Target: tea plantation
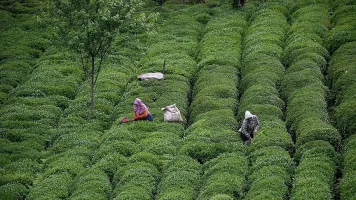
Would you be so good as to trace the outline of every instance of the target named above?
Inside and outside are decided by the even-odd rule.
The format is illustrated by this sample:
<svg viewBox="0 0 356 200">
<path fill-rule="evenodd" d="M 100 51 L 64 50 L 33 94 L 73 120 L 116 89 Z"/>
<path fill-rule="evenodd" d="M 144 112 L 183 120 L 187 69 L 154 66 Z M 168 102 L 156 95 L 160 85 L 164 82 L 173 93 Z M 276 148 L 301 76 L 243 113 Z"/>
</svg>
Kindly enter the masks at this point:
<svg viewBox="0 0 356 200">
<path fill-rule="evenodd" d="M 118 35 L 99 75 L 95 90 L 95 110 L 90 109 L 90 87 L 80 66 L 76 54 L 51 42 L 55 28 L 44 18 L 48 5 L 46 0 L 5 0 L 0 3 L 0 200 L 7 200 L 219 200 L 332 200 L 356 200 L 356 0 L 247 0 L 243 8 L 232 8 L 233 0 L 207 0 L 205 4 L 170 0 L 159 5 L 154 1 L 148 0 L 144 11 L 159 13 L 152 32 Z M 247 109 L 258 116 L 262 125 L 251 144 L 244 144 L 238 131 Z M 137 96 L 149 107 L 155 121 L 132 121 L 120 125 L 120 119 L 133 116 L 133 102 Z M 184 119 L 183 123 L 164 122 L 162 108 L 172 104 L 177 104 Z M 164 63 L 164 80 L 138 81 L 135 76 L 149 72 L 162 72 Z"/>
</svg>

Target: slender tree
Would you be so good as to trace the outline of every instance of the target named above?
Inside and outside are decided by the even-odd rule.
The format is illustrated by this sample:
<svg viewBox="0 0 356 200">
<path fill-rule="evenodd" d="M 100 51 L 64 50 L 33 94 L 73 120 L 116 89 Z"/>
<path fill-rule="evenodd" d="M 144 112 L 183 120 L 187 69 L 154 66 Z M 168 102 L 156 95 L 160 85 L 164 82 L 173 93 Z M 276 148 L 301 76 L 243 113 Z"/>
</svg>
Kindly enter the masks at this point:
<svg viewBox="0 0 356 200">
<path fill-rule="evenodd" d="M 148 27 L 149 22 L 151 22 L 155 15 L 147 15 L 141 11 L 144 4 L 144 0 L 58 0 L 54 0 L 52 6 L 54 24 L 57 28 L 56 35 L 61 44 L 67 47 L 71 50 L 75 52 L 80 60 L 81 66 L 89 82 L 91 90 L 91 108 L 93 109 L 95 104 L 94 99 L 95 86 L 99 74 L 102 69 L 103 63 L 109 52 L 114 40 L 117 35 L 129 32 L 134 33 L 133 29 L 137 28 L 138 25 L 142 29 Z"/>
</svg>

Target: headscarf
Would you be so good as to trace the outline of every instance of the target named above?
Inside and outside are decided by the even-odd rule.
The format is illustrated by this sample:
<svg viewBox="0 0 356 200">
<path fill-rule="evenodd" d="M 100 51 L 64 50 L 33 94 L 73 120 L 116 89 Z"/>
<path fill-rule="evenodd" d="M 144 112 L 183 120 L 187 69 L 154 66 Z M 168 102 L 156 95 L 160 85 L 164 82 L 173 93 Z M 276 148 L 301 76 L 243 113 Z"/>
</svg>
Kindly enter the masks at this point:
<svg viewBox="0 0 356 200">
<path fill-rule="evenodd" d="M 134 111 L 137 112 L 138 115 L 144 114 L 142 113 L 145 112 L 147 109 L 146 105 L 138 98 L 136 98 L 134 102 L 135 103 L 133 104 L 137 106 L 134 106 Z"/>
<path fill-rule="evenodd" d="M 247 119 L 253 117 L 253 115 L 248 111 L 246 111 L 245 114 L 245 119 Z"/>
</svg>

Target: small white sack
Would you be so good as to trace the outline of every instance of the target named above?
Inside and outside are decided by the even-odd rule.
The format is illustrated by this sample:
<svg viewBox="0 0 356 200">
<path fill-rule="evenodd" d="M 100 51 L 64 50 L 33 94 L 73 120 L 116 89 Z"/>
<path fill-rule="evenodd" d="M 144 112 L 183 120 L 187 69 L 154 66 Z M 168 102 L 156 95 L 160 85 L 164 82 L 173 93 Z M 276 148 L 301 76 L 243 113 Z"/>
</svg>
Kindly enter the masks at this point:
<svg viewBox="0 0 356 200">
<path fill-rule="evenodd" d="M 137 77 L 138 80 L 162 80 L 164 76 L 163 74 L 159 72 L 154 72 L 156 73 L 148 73 L 142 74 L 138 76 Z"/>
<path fill-rule="evenodd" d="M 183 120 L 181 116 L 181 114 L 179 110 L 176 106 L 176 104 L 172 104 L 174 105 L 165 106 L 167 107 L 163 108 L 162 109 L 164 113 L 164 121 L 167 122 L 182 122 Z"/>
</svg>

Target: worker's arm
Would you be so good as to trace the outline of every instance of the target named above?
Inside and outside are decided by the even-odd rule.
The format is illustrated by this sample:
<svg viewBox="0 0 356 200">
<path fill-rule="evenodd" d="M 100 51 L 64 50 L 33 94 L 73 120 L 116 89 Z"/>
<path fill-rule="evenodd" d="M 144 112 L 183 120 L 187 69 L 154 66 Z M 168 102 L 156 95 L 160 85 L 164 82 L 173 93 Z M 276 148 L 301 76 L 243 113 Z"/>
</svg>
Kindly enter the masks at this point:
<svg viewBox="0 0 356 200">
<path fill-rule="evenodd" d="M 254 124 L 255 122 L 255 126 L 254 133 L 256 133 L 259 128 L 259 124 L 260 124 L 257 116 L 255 116 L 254 120 L 255 120 Z"/>
<path fill-rule="evenodd" d="M 242 134 L 245 135 L 248 140 L 251 140 L 251 136 L 250 135 L 247 131 L 247 124 L 246 120 L 244 120 L 242 125 L 241 130 Z"/>
<path fill-rule="evenodd" d="M 134 114 L 134 120 L 138 120 L 143 119 L 148 116 L 149 113 L 147 109 L 146 111 L 145 111 L 140 115 L 138 115 L 135 111 Z"/>
</svg>

